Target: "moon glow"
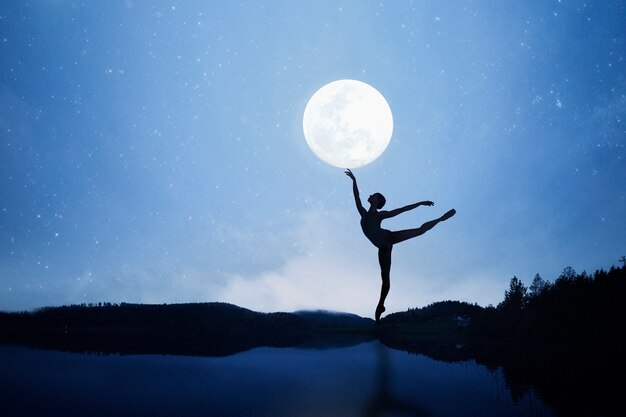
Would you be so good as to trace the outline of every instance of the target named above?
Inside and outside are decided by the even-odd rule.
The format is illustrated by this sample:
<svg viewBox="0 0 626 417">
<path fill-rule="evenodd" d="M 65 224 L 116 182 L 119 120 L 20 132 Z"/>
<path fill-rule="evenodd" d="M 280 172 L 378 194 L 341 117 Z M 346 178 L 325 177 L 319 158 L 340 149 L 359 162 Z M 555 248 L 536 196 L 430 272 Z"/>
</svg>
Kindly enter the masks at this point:
<svg viewBox="0 0 626 417">
<path fill-rule="evenodd" d="M 311 97 L 304 111 L 303 122 L 304 135 L 311 150 L 326 163 L 340 168 L 357 168 L 372 162 L 382 154 L 390 142 L 393 129 L 393 119 L 390 107 L 382 94 L 370 85 L 360 81 L 345 79 L 332 82 L 322 87 Z"/>
</svg>

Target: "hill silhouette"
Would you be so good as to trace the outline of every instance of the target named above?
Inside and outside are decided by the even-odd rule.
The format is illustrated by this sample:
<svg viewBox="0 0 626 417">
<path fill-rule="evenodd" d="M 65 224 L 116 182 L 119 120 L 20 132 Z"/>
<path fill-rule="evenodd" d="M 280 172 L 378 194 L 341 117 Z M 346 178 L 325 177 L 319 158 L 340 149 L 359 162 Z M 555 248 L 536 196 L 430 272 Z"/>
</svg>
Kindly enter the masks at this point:
<svg viewBox="0 0 626 417">
<path fill-rule="evenodd" d="M 210 303 L 169 304 L 158 305 L 132 304 L 76 305 L 44 308 L 32 312 L 12 313 L 0 313 L 0 342 L 11 342 L 72 351 L 98 351 L 110 353 L 155 353 L 216 356 L 227 355 L 262 346 L 276 347 L 302 345 L 313 340 L 328 340 L 332 336 L 350 334 L 350 338 L 342 337 L 344 344 L 348 338 L 351 342 L 366 340 L 374 321 L 350 314 L 316 311 L 305 311 L 294 313 L 260 313 L 231 304 L 214 302 Z"/>
<path fill-rule="evenodd" d="M 387 315 L 378 326 L 373 320 L 352 314 L 323 311 L 301 311 L 293 313 L 261 313 L 226 303 L 173 304 L 166 305 L 120 304 L 79 305 L 45 308 L 30 312 L 0 314 L 0 343 L 23 344 L 66 351 L 129 354 L 142 353 L 223 356 L 262 346 L 320 347 L 343 346 L 377 339 L 389 347 L 446 361 L 474 360 L 492 369 L 503 368 L 506 383 L 515 397 L 521 398 L 528 390 L 535 390 L 562 415 L 612 415 L 611 410 L 619 409 L 620 387 L 609 378 L 622 360 L 626 346 L 621 331 L 624 319 L 622 298 L 626 292 L 626 266 L 596 271 L 593 275 L 578 273 L 568 266 L 553 283 L 537 275 L 528 289 L 517 277 L 512 277 L 501 304 L 485 307 L 458 301 L 444 301 Z"/>
<path fill-rule="evenodd" d="M 564 351 L 601 350 L 611 353 L 622 344 L 615 344 L 616 329 L 620 327 L 624 314 L 620 303 L 626 287 L 625 267 L 597 271 L 591 276 L 585 272 L 578 274 L 568 266 L 553 284 L 537 275 L 528 289 L 517 277 L 513 277 L 501 303 L 497 306 L 484 307 L 460 301 L 444 301 L 387 315 L 377 327 L 373 320 L 352 314 L 319 310 L 309 311 L 262 313 L 226 303 L 219 302 L 157 305 L 124 303 L 118 304 L 105 303 L 42 308 L 31 312 L 11 313 L 0 312 L 0 342 L 20 342 L 41 345 L 96 348 L 156 352 L 162 348 L 163 353 L 224 354 L 255 346 L 277 346 L 296 345 L 316 339 L 338 337 L 367 340 L 376 336 L 397 348 L 424 353 L 415 347 L 424 342 L 440 344 L 490 347 L 505 346 L 503 350 L 510 351 L 512 346 L 557 346 Z M 445 349 L 439 347 L 431 353 L 440 356 Z"/>
<path fill-rule="evenodd" d="M 537 392 L 562 415 L 610 415 L 619 408 L 619 384 L 613 384 L 611 376 L 622 361 L 626 346 L 622 333 L 624 319 L 623 298 L 626 293 L 626 266 L 596 271 L 593 275 L 578 273 L 568 266 L 552 283 L 537 275 L 528 289 L 515 275 L 498 306 L 483 307 L 461 301 L 444 301 L 388 315 L 378 325 L 371 319 L 352 314 L 323 311 L 300 311 L 292 313 L 261 313 L 227 303 L 167 304 L 160 305 L 120 304 L 77 305 L 45 308 L 30 312 L 0 314 L 0 343 L 23 344 L 64 351 L 127 354 L 143 353 L 218 356 L 228 355 L 262 346 L 319 348 L 350 345 L 377 339 L 389 347 L 446 361 L 473 360 L 492 369 L 502 368 L 507 386 L 517 399 L 530 390 Z"/>
<path fill-rule="evenodd" d="M 578 273 L 567 266 L 554 282 L 546 281 L 537 274 L 528 288 L 516 276 L 512 277 L 502 302 L 495 306 L 483 307 L 456 301 L 445 301 L 387 316 L 379 338 L 388 346 L 448 361 L 472 359 L 492 369 L 502 368 L 506 383 L 515 398 L 522 398 L 530 389 L 538 392 L 546 402 L 554 405 L 558 415 L 576 416 L 613 415 L 620 409 L 620 385 L 614 383 L 612 376 L 623 361 L 626 344 L 622 331 L 624 320 L 623 298 L 626 293 L 626 266 L 598 270 L 594 274 Z"/>
</svg>

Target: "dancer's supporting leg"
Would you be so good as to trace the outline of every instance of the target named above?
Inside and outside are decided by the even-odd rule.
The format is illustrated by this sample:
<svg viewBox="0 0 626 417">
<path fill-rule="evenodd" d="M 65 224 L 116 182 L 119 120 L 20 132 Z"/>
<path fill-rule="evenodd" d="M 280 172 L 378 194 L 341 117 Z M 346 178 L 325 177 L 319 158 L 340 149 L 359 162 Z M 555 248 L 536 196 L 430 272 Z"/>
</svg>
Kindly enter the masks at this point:
<svg viewBox="0 0 626 417">
<path fill-rule="evenodd" d="M 380 297 L 379 302 L 377 306 L 375 314 L 376 322 L 379 322 L 381 314 L 385 311 L 384 303 L 390 289 L 390 275 L 391 261 L 392 245 L 387 248 L 379 248 L 378 256 L 381 272 L 381 278 L 382 280 Z"/>
</svg>

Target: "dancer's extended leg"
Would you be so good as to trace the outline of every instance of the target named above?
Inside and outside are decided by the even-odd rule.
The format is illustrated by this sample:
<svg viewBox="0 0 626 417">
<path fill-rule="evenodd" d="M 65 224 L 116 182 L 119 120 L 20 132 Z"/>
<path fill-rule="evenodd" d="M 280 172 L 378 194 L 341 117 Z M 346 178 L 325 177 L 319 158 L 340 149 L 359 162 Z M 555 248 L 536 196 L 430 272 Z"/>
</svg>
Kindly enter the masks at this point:
<svg viewBox="0 0 626 417">
<path fill-rule="evenodd" d="M 381 276 L 382 280 L 380 297 L 379 302 L 376 309 L 375 316 L 376 322 L 379 322 L 381 314 L 385 311 L 384 303 L 390 289 L 390 278 L 391 258 L 392 248 L 391 246 L 388 248 L 379 248 L 378 256 L 381 272 Z"/>
<path fill-rule="evenodd" d="M 393 242 L 395 244 L 403 241 L 420 235 L 431 229 L 440 222 L 448 219 L 456 214 L 456 210 L 452 209 L 439 218 L 425 223 L 421 226 L 419 228 L 396 231 L 392 232 Z"/>
</svg>

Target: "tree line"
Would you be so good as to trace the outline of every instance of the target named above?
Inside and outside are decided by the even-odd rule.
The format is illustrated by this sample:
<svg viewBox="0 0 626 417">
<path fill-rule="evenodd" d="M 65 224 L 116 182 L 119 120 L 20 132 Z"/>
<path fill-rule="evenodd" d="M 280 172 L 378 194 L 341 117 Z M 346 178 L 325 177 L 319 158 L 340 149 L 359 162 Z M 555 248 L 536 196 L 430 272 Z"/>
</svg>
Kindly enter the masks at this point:
<svg viewBox="0 0 626 417">
<path fill-rule="evenodd" d="M 528 288 L 516 275 L 510 280 L 509 287 L 504 294 L 504 299 L 495 307 L 487 307 L 474 317 L 469 328 L 470 335 L 478 337 L 504 337 L 532 342 L 547 343 L 579 344 L 584 343 L 603 344 L 610 349 L 614 346 L 625 316 L 622 303 L 626 288 L 626 268 L 613 266 L 607 271 L 601 269 L 590 275 L 586 272 L 578 273 L 571 267 L 566 267 L 554 282 L 546 281 L 537 273 Z"/>
</svg>

